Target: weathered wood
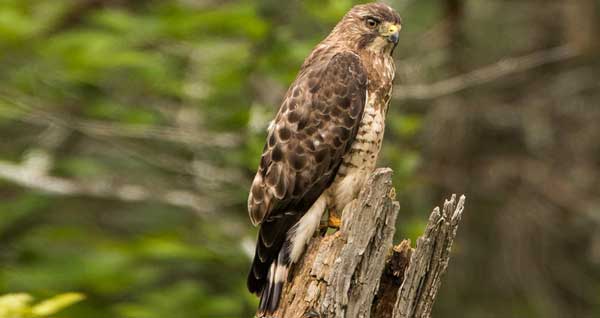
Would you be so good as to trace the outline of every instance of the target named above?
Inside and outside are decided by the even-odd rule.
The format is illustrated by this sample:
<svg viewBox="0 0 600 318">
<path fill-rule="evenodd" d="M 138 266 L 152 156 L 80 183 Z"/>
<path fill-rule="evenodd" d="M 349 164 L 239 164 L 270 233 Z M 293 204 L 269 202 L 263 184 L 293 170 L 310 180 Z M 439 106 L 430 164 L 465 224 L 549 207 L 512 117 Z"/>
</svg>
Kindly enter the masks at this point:
<svg viewBox="0 0 600 318">
<path fill-rule="evenodd" d="M 404 275 L 404 281 L 400 289 L 392 318 L 425 318 L 430 317 L 431 310 L 441 283 L 441 278 L 447 269 L 451 249 L 464 208 L 465 196 L 461 196 L 457 203 L 455 194 L 450 199 L 445 201 L 442 212 L 437 206 L 430 216 L 424 235 L 417 240 L 417 246 L 411 257 L 409 266 Z"/>
<path fill-rule="evenodd" d="M 287 282 L 278 311 L 272 315 L 278 318 L 314 317 L 328 318 L 395 317 L 427 317 L 440 283 L 439 279 L 447 267 L 448 255 L 456 229 L 462 210 L 463 197 L 452 219 L 445 212 L 453 203 L 445 204 L 442 214 L 437 207 L 431 217 L 424 237 L 418 240 L 416 251 L 411 250 L 408 240 L 392 249 L 395 224 L 400 205 L 395 200 L 395 192 L 391 182 L 392 169 L 378 169 L 372 175 L 357 199 L 350 203 L 343 212 L 342 225 L 339 231 L 323 236 L 317 236 L 312 239 L 302 259 L 292 270 L 293 281 Z M 425 288 L 419 288 L 419 280 L 423 280 Z M 421 313 L 421 316 L 406 316 L 414 313 Z"/>
<path fill-rule="evenodd" d="M 280 308 L 273 317 L 369 317 L 371 304 L 388 254 L 391 247 L 399 205 L 393 200 L 395 196 L 391 182 L 392 169 L 378 169 L 370 178 L 358 199 L 351 202 L 342 214 L 343 223 L 339 231 L 333 234 L 315 238 L 311 241 L 301 262 L 296 266 L 292 282 L 287 284 Z"/>
<path fill-rule="evenodd" d="M 386 263 L 380 282 L 379 289 L 372 304 L 371 317 L 384 318 L 391 318 L 393 314 L 393 310 L 397 299 L 397 295 L 404 279 L 404 274 L 409 264 L 413 250 L 410 245 L 410 240 L 403 240 L 400 244 L 394 247 L 391 255 Z"/>
</svg>

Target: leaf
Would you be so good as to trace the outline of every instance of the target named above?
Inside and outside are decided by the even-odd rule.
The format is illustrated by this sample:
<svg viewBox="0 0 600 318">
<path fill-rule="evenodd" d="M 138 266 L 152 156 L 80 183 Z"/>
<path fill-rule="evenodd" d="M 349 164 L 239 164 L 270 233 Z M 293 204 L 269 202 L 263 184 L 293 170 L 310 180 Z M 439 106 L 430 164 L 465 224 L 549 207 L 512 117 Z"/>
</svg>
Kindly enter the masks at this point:
<svg viewBox="0 0 600 318">
<path fill-rule="evenodd" d="M 55 313 L 67 307 L 84 299 L 86 297 L 82 294 L 78 293 L 64 293 L 43 301 L 36 305 L 32 309 L 32 313 L 36 316 L 47 316 Z"/>
<path fill-rule="evenodd" d="M 13 294 L 8 294 L 0 296 L 0 318 L 10 318 L 21 317 L 27 311 L 28 305 L 33 299 L 29 294 L 21 293 L 15 293 Z"/>
</svg>

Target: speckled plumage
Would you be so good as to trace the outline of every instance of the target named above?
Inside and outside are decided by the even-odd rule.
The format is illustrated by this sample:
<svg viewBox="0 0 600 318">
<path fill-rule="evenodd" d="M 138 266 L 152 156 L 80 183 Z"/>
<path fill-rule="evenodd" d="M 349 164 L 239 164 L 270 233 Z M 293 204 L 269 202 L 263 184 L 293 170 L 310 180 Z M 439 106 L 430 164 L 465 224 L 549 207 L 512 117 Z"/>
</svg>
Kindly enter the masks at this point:
<svg viewBox="0 0 600 318">
<path fill-rule="evenodd" d="M 327 191 L 328 199 L 328 208 L 341 212 L 348 203 L 357 196 L 368 175 L 374 170 L 383 139 L 385 124 L 385 117 L 389 103 L 394 75 L 394 64 L 390 55 L 383 56 L 373 56 L 368 60 L 377 61 L 373 64 L 373 69 L 367 74 L 371 74 L 368 87 L 367 101 L 364 108 L 364 113 L 356 136 L 352 143 L 351 149 L 343 156 L 343 160 L 333 183 Z"/>
<path fill-rule="evenodd" d="M 356 6 L 347 13 L 327 38 L 318 45 L 304 62 L 296 79 L 291 85 L 275 118 L 269 126 L 267 139 L 258 170 L 253 182 L 248 200 L 248 210 L 253 224 L 260 226 L 254 260 L 248 279 L 248 290 L 261 296 L 259 316 L 276 311 L 283 284 L 287 277 L 289 266 L 297 261 L 316 229 L 325 210 L 342 212 L 343 208 L 356 197 L 369 173 L 374 169 L 381 146 L 385 125 L 384 121 L 390 98 L 395 66 L 391 55 L 396 44 L 400 21 L 398 14 L 386 4 L 375 3 Z M 393 42 L 388 38 L 393 35 Z"/>
</svg>

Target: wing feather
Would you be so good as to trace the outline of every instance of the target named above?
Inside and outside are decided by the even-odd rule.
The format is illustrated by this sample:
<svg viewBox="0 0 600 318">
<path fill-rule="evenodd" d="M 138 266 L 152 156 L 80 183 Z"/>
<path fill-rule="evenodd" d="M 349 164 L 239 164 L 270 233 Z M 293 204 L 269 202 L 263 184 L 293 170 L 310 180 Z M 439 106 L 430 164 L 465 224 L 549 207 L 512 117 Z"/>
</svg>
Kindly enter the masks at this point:
<svg viewBox="0 0 600 318">
<path fill-rule="evenodd" d="M 366 100 L 367 76 L 359 57 L 353 52 L 342 52 L 334 55 L 324 64 L 325 59 L 319 58 L 316 64 L 305 65 L 295 82 L 290 87 L 275 119 L 270 126 L 266 143 L 257 173 L 252 184 L 248 202 L 249 215 L 254 225 L 260 224 L 259 236 L 252 268 L 248 278 L 248 287 L 251 292 L 260 293 L 267 282 L 269 269 L 274 260 L 286 254 L 280 254 L 287 233 L 331 184 L 343 159 L 343 155 L 349 150 L 357 132 Z"/>
<path fill-rule="evenodd" d="M 333 171 L 337 169 L 356 134 L 365 103 L 367 79 L 366 73 L 358 56 L 351 52 L 343 52 L 334 55 L 325 67 L 307 67 L 290 88 L 268 134 L 267 140 L 258 171 L 252 185 L 248 202 L 248 208 L 251 220 L 256 225 L 291 208 L 299 208 L 300 215 L 307 210 L 317 198 L 314 193 L 322 193 L 330 184 L 334 176 Z"/>
</svg>

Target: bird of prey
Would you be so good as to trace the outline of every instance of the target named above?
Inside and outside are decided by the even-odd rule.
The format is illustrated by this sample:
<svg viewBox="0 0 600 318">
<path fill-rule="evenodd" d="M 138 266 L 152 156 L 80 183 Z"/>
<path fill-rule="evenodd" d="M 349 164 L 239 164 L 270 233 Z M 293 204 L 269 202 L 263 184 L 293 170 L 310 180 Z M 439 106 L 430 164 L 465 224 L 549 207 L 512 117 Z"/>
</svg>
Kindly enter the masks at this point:
<svg viewBox="0 0 600 318">
<path fill-rule="evenodd" d="M 374 170 L 384 133 L 384 121 L 390 99 L 395 70 L 392 54 L 398 42 L 401 20 L 397 12 L 383 2 L 353 6 L 322 42 L 318 44 L 304 62 L 295 80 L 289 88 L 275 118 L 269 126 L 267 139 L 256 175 L 252 183 L 248 201 L 249 217 L 255 226 L 260 225 L 254 258 L 247 282 L 249 291 L 260 296 L 258 316 L 270 315 L 278 308 L 284 282 L 288 279 L 289 267 L 298 261 L 310 239 L 318 228 L 323 214 L 328 211 L 328 225 L 337 229 L 341 225 L 340 215 L 346 205 L 356 198 L 368 176 Z"/>
</svg>

